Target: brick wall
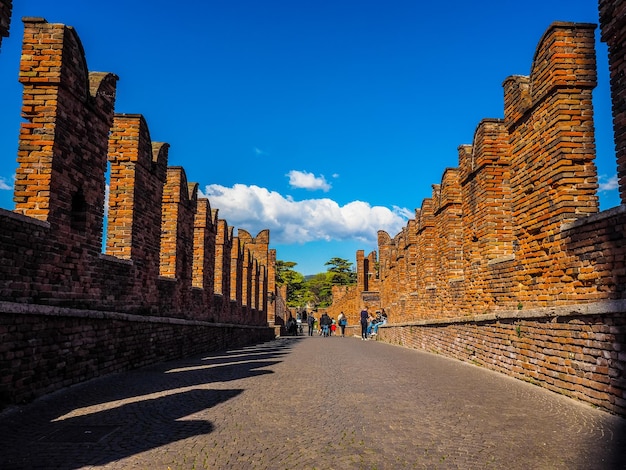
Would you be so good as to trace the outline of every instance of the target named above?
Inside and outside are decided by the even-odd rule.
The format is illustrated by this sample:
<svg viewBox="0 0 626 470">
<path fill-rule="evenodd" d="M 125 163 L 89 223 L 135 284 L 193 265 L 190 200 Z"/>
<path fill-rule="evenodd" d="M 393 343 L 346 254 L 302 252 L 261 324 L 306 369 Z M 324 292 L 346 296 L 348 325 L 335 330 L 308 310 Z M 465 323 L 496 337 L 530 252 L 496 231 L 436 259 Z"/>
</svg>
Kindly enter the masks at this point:
<svg viewBox="0 0 626 470">
<path fill-rule="evenodd" d="M 626 54 L 626 3 L 622 0 L 599 0 L 599 6 L 601 29 L 601 39 L 608 45 L 609 57 L 610 80 L 613 108 L 613 125 L 615 140 L 615 146 L 617 154 L 617 166 L 621 200 L 622 204 L 626 203 L 626 86 L 624 77 L 626 73 L 626 62 L 624 58 Z"/>
<path fill-rule="evenodd" d="M 625 306 L 626 292 L 626 210 L 624 205 L 598 214 L 592 91 L 596 84 L 594 24 L 553 23 L 539 41 L 529 76 L 511 76 L 504 81 L 504 119 L 484 119 L 477 127 L 472 145 L 459 146 L 459 168 L 444 170 L 441 183 L 433 185 L 432 197 L 425 199 L 412 220 L 394 238 L 382 231 L 378 236 L 380 267 L 380 307 L 389 312 L 390 324 L 378 331 L 381 340 L 449 355 L 487 367 L 594 404 L 620 414 L 626 414 L 626 358 L 622 352 L 626 344 Z M 600 1 L 603 40 L 609 43 L 620 186 L 624 195 L 623 156 L 624 101 L 623 50 L 626 11 L 623 1 Z M 364 304 L 365 297 L 374 293 L 355 289 L 342 294 L 330 309 Z"/>
<path fill-rule="evenodd" d="M 504 120 L 484 119 L 476 129 L 473 145 L 459 146 L 459 168 L 446 168 L 440 184 L 433 185 L 432 196 L 424 200 L 414 220 L 392 239 L 380 236 L 381 294 L 389 313 L 400 320 L 426 318 L 435 314 L 446 317 L 503 309 L 512 309 L 520 302 L 527 307 L 538 307 L 567 302 L 589 293 L 576 276 L 563 276 L 577 261 L 562 248 L 560 230 L 563 224 L 598 212 L 597 185 L 591 94 L 596 81 L 593 25 L 555 23 L 546 32 L 538 45 L 530 77 L 511 77 L 504 82 Z"/>
<path fill-rule="evenodd" d="M 238 325 L 227 325 L 177 319 L 69 309 L 39 305 L 0 302 L 0 332 L 3 338 L 0 348 L 0 373 L 2 380 L 0 387 L 0 408 L 7 403 L 22 403 L 43 394 L 102 375 L 139 367 L 155 362 L 169 360 L 210 351 L 236 347 L 273 339 L 275 335 L 273 329 Z"/>
<path fill-rule="evenodd" d="M 147 124 L 140 114 L 114 114 L 117 76 L 109 73 L 89 73 L 81 41 L 73 28 L 36 18 L 24 18 L 25 29 L 19 78 L 24 87 L 22 113 L 25 120 L 20 130 L 14 202 L 15 212 L 0 210 L 0 390 L 1 400 L 21 401 L 94 376 L 184 354 L 273 338 L 274 330 L 267 325 L 267 314 L 258 298 L 267 290 L 269 234 L 233 244 L 232 227 L 217 219 L 217 210 L 211 208 L 208 200 L 197 198 L 198 184 L 188 182 L 183 167 L 167 167 L 169 144 L 152 142 Z M 102 254 L 107 166 L 110 173 L 108 219 L 105 250 Z M 248 253 L 247 283 L 242 282 L 243 252 Z M 230 262 L 233 245 L 239 254 L 235 262 L 235 277 Z M 240 299 L 249 299 L 245 313 Z"/>
<path fill-rule="evenodd" d="M 622 352 L 616 349 L 616 344 L 626 344 L 626 303 L 622 300 L 576 306 L 552 308 L 549 312 L 544 309 L 477 316 L 471 319 L 451 319 L 446 322 L 435 320 L 401 324 L 386 325 L 379 328 L 377 339 L 393 344 L 444 355 L 487 368 L 597 406 L 617 414 L 626 415 L 626 385 L 624 377 L 624 366 L 626 362 Z"/>
</svg>

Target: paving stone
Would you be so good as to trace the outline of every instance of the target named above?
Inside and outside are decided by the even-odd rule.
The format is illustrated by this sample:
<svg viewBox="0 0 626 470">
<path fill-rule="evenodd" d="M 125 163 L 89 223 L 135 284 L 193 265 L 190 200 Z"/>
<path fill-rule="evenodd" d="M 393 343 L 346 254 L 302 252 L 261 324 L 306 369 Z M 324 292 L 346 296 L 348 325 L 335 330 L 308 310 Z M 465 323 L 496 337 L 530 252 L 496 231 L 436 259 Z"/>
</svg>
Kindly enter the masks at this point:
<svg viewBox="0 0 626 470">
<path fill-rule="evenodd" d="M 0 416 L 0 469 L 458 469 L 626 469 L 626 420 L 540 388 L 478 367 L 432 354 L 354 338 L 312 336 L 283 338 L 255 346 L 199 356 L 105 377 L 51 394 L 30 404 L 6 410 Z"/>
</svg>

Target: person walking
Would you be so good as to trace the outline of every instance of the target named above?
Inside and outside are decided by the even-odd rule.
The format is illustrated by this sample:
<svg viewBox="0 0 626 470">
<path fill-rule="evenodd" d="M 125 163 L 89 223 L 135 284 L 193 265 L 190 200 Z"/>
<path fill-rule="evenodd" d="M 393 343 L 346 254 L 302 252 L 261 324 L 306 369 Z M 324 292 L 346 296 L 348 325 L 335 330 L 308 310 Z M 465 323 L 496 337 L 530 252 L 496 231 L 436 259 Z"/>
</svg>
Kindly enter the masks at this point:
<svg viewBox="0 0 626 470">
<path fill-rule="evenodd" d="M 341 329 L 341 337 L 345 337 L 345 328 L 347 324 L 347 319 L 344 313 L 342 311 L 338 317 L 338 323 Z"/>
<path fill-rule="evenodd" d="M 366 305 L 363 310 L 360 312 L 361 334 L 361 339 L 363 340 L 367 340 L 367 334 L 368 320 L 370 316 L 368 311 L 368 307 Z"/>
<path fill-rule="evenodd" d="M 326 312 L 324 313 L 323 313 L 320 319 L 320 323 L 322 330 L 322 336 L 325 337 L 329 337 L 330 335 L 330 327 L 332 323 L 331 319 Z"/>
<path fill-rule="evenodd" d="M 309 314 L 307 318 L 308 330 L 308 336 L 313 336 L 314 325 L 315 323 L 315 318 L 313 314 Z"/>
</svg>

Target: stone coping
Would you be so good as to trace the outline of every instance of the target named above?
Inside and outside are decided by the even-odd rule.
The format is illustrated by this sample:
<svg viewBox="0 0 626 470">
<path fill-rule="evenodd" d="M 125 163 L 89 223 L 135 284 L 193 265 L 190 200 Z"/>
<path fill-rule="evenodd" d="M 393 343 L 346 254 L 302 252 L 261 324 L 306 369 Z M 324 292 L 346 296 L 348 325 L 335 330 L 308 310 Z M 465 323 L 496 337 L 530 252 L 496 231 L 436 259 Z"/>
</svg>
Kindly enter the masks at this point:
<svg viewBox="0 0 626 470">
<path fill-rule="evenodd" d="M 460 324 L 488 322 L 492 322 L 500 320 L 531 320 L 564 317 L 573 317 L 621 313 L 626 313 L 626 299 L 610 300 L 578 304 L 537 308 L 522 310 L 505 310 L 487 314 L 475 315 L 461 317 L 441 318 L 398 323 L 389 323 L 385 325 L 381 325 L 380 328 L 415 326 L 426 326 Z"/>
<path fill-rule="evenodd" d="M 29 304 L 0 301 L 0 314 L 42 315 L 43 316 L 66 317 L 71 317 L 104 320 L 116 320 L 132 322 L 155 323 L 189 326 L 222 327 L 227 327 L 245 329 L 262 329 L 271 328 L 268 326 L 261 326 L 237 324 L 221 323 L 186 319 L 171 317 L 163 317 L 147 315 L 139 315 L 110 311 L 89 310 L 36 304 Z"/>
</svg>

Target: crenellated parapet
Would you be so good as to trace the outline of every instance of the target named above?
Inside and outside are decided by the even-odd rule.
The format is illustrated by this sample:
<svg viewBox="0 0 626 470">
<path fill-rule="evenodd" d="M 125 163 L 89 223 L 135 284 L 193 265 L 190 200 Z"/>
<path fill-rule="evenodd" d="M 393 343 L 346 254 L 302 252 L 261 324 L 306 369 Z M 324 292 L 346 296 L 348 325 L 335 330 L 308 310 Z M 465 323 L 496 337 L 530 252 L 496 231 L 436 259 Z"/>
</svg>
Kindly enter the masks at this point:
<svg viewBox="0 0 626 470">
<path fill-rule="evenodd" d="M 462 258 L 463 254 L 462 245 L 462 212 L 461 189 L 458 168 L 448 168 L 444 171 L 437 195 L 433 193 L 435 223 L 434 230 L 434 282 L 437 292 L 437 300 L 440 305 L 432 305 L 432 308 L 437 308 L 441 311 L 453 305 L 453 301 L 461 302 L 463 298 L 462 291 L 463 269 Z"/>
<path fill-rule="evenodd" d="M 599 0 L 599 7 L 601 34 L 601 40 L 607 44 L 608 52 L 611 93 L 613 109 L 613 126 L 617 163 L 617 173 L 619 184 L 619 190 L 622 204 L 626 204 L 626 84 L 624 78 L 626 74 L 626 34 L 626 2 L 622 0 Z"/>
<path fill-rule="evenodd" d="M 16 211 L 0 210 L 0 330 L 4 331 L 2 359 L 21 358 L 10 367 L 0 366 L 0 408 L 9 403 L 24 402 L 45 393 L 102 375 L 193 354 L 274 339 L 276 330 L 268 327 L 268 313 L 259 299 L 269 282 L 268 254 L 257 260 L 247 248 L 250 279 L 245 293 L 252 315 L 242 313 L 242 305 L 230 299 L 232 230 L 205 198 L 198 198 L 198 183 L 189 183 L 183 167 L 168 167 L 169 144 L 152 141 L 147 123 L 141 114 L 114 114 L 117 75 L 89 71 L 80 39 L 73 28 L 36 18 L 26 18 L 19 78 L 24 90 L 14 198 Z M 6 34 L 5 8 L 12 3 L 0 0 L 0 38 Z M 268 249 L 269 231 L 259 237 Z M 244 288 L 240 277 L 236 277 L 236 289 Z M 283 299 L 276 297 L 275 302 L 283 306 Z"/>
<path fill-rule="evenodd" d="M 541 38 L 528 76 L 511 76 L 504 81 L 504 119 L 484 119 L 477 125 L 472 144 L 458 146 L 459 168 L 448 168 L 406 226 L 393 238 L 384 232 L 377 233 L 380 258 L 379 292 L 332 291 L 338 297 L 328 311 L 355 306 L 362 297 L 379 295 L 381 307 L 389 313 L 389 323 L 378 330 L 377 340 L 445 355 L 515 377 L 626 416 L 626 400 L 624 346 L 626 291 L 624 261 L 626 254 L 626 204 L 598 213 L 592 93 L 596 84 L 594 24 L 553 23 Z M 626 160 L 626 91 L 624 49 L 626 42 L 626 0 L 600 0 L 602 39 L 608 43 L 620 191 L 623 203 Z M 363 260 L 362 251 L 357 251 L 357 261 Z"/>
<path fill-rule="evenodd" d="M 269 231 L 263 231 L 246 248 L 233 237 L 231 226 L 220 220 L 207 199 L 198 198 L 198 183 L 188 182 L 184 167 L 168 167 L 169 144 L 152 141 L 147 123 L 141 114 L 114 114 L 117 75 L 89 71 L 81 42 L 75 30 L 62 24 L 52 24 L 41 18 L 24 18 L 25 29 L 19 79 L 24 88 L 22 114 L 25 120 L 20 129 L 14 213 L 3 211 L 0 235 L 0 278 L 7 281 L 0 293 L 0 300 L 15 300 L 28 303 L 212 321 L 234 321 L 256 325 L 267 325 L 266 304 L 268 285 L 275 287 L 268 264 Z M 242 306 L 254 311 L 254 316 L 240 313 Z M 244 254 L 246 258 L 246 283 L 242 278 Z M 232 264 L 233 246 L 239 253 Z M 108 188 L 108 207 L 103 207 Z M 102 240 L 106 218 L 106 236 Z M 234 265 L 237 276 L 231 276 Z M 237 291 L 231 298 L 231 287 Z"/>
<path fill-rule="evenodd" d="M 472 144 L 458 147 L 459 167 L 445 169 L 440 183 L 432 185 L 431 197 L 424 199 L 412 220 L 394 237 L 379 232 L 380 276 L 379 286 L 382 305 L 396 320 L 409 320 L 453 317 L 520 308 L 538 308 L 619 297 L 619 284 L 610 279 L 605 265 L 597 264 L 601 258 L 585 255 L 573 228 L 589 222 L 598 211 L 592 95 L 596 82 L 594 24 L 553 23 L 538 42 L 529 76 L 511 76 L 504 81 L 504 119 L 482 119 L 477 126 Z M 621 20 L 612 20 L 605 35 L 622 34 L 614 31 Z M 597 230 L 612 245 L 610 230 Z M 611 2 L 613 13 L 623 7 L 623 2 Z M 598 245 L 588 239 L 588 250 L 598 251 Z"/>
<path fill-rule="evenodd" d="M 203 297 L 203 302 L 215 316 L 213 301 L 215 289 L 215 264 L 217 224 L 217 214 L 212 211 L 209 200 L 205 198 L 201 198 L 197 200 L 197 209 L 195 214 L 194 223 L 193 278 L 192 283 L 195 288 L 202 289 Z"/>
<path fill-rule="evenodd" d="M 436 287 L 436 265 L 435 240 L 434 236 L 435 232 L 435 225 L 434 203 L 433 198 L 426 198 L 422 202 L 419 212 L 419 219 L 417 219 L 417 254 L 416 258 L 417 266 L 417 277 L 418 281 L 417 288 L 420 292 L 425 292 L 428 297 L 432 298 L 433 291 Z M 433 195 L 437 199 L 439 189 L 438 185 L 433 185 Z"/>
<path fill-rule="evenodd" d="M 252 297 L 248 300 L 250 306 L 256 311 L 268 308 L 268 297 L 270 294 L 275 298 L 277 294 L 275 280 L 275 258 L 271 260 L 269 247 L 270 239 L 270 233 L 268 229 L 260 231 L 255 238 L 246 230 L 238 228 L 238 237 L 246 250 L 250 250 L 248 256 L 252 257 L 258 264 L 257 268 L 248 265 L 248 269 L 252 269 L 253 279 L 252 278 L 253 293 Z M 244 283 L 249 277 L 244 274 Z M 270 286 L 270 272 L 273 280 Z M 247 264 L 244 259 L 244 266 Z M 269 307 L 272 308 L 271 303 Z"/>
<path fill-rule="evenodd" d="M 25 120 L 20 129 L 14 199 L 16 212 L 40 220 L 49 222 L 55 232 L 63 232 L 64 237 L 81 245 L 82 255 L 73 252 L 67 256 L 82 257 L 86 251 L 92 256 L 100 252 L 102 238 L 108 134 L 112 124 L 117 76 L 106 73 L 89 73 L 81 43 L 74 29 L 60 24 L 51 24 L 40 18 L 25 18 L 22 58 L 19 80 L 24 86 L 22 116 Z"/>
<path fill-rule="evenodd" d="M 166 296 L 161 302 L 172 302 L 172 309 L 168 313 L 172 315 L 177 306 L 190 305 L 190 292 L 192 285 L 194 229 L 194 221 L 197 205 L 197 184 L 188 184 L 185 172 L 182 167 L 168 167 L 166 182 L 163 189 L 161 231 L 160 276 L 176 282 L 174 289 L 166 292 Z"/>
<path fill-rule="evenodd" d="M 595 25 L 583 24 L 555 23 L 546 32 L 538 45 L 529 80 L 529 106 L 521 117 L 515 119 L 505 114 L 505 123 L 509 131 L 512 215 L 516 271 L 514 280 L 518 301 L 524 304 L 538 300 L 537 291 L 541 290 L 543 299 L 556 299 L 562 295 L 564 290 L 571 291 L 577 287 L 563 284 L 553 263 L 548 267 L 548 259 L 558 256 L 564 269 L 568 262 L 561 254 L 560 233 L 561 225 L 598 212 L 597 175 L 595 164 L 595 145 L 592 100 L 592 91 L 596 84 L 594 37 Z M 505 102 L 510 101 L 506 94 L 505 85 Z"/>
<path fill-rule="evenodd" d="M 230 262 L 230 288 L 231 316 L 235 322 L 239 322 L 243 316 L 244 294 L 244 277 L 247 273 L 244 268 L 245 254 L 245 250 L 243 245 L 237 236 L 234 236 L 234 232 L 233 227 L 229 227 L 229 238 L 231 239 Z"/>
<path fill-rule="evenodd" d="M 459 158 L 460 180 L 462 191 L 463 245 L 463 283 L 465 290 L 472 294 L 465 296 L 468 310 L 492 308 L 499 301 L 490 292 L 490 284 L 497 281 L 498 273 L 493 273 L 490 267 L 499 260 L 505 260 L 514 253 L 512 218 L 512 203 L 511 199 L 509 134 L 503 120 L 493 119 L 483 119 L 474 133 L 473 145 L 459 146 Z"/>
</svg>

